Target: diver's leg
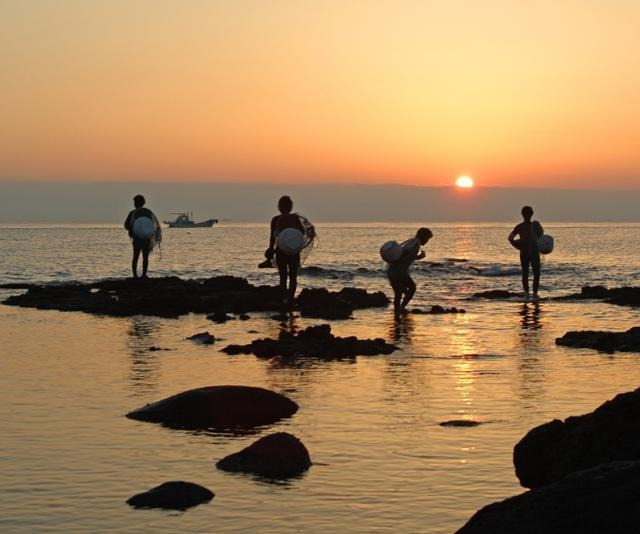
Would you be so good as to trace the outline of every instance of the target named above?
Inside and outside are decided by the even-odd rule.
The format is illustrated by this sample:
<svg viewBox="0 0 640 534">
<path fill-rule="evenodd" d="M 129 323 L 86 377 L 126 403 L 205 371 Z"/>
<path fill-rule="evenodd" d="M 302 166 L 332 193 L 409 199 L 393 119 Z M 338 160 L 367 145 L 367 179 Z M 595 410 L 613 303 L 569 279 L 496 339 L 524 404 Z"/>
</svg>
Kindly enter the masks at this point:
<svg viewBox="0 0 640 534">
<path fill-rule="evenodd" d="M 289 290 L 288 294 L 290 302 L 294 302 L 293 301 L 297 287 L 297 276 L 300 263 L 298 254 L 290 258 L 289 267 Z"/>
<path fill-rule="evenodd" d="M 137 278 L 137 265 L 141 250 L 139 246 L 134 243 L 133 245 L 133 249 L 132 268 L 133 278 Z"/>
<path fill-rule="evenodd" d="M 528 254 L 521 252 L 520 255 L 520 259 L 522 274 L 522 283 L 523 289 L 526 294 L 529 294 L 529 284 L 528 280 L 529 272 L 529 266 L 530 258 Z"/>
<path fill-rule="evenodd" d="M 288 271 L 288 264 L 286 256 L 277 250 L 276 251 L 276 264 L 278 269 L 279 275 L 279 285 L 284 297 L 286 294 L 286 290 Z"/>
<path fill-rule="evenodd" d="M 533 273 L 533 295 L 537 297 L 538 295 L 539 285 L 541 269 L 540 257 L 538 253 L 537 255 L 532 255 L 531 262 Z"/>
<path fill-rule="evenodd" d="M 400 305 L 402 297 L 403 287 L 399 280 L 389 277 L 389 281 L 394 292 L 394 300 L 393 298 L 394 312 L 397 314 L 400 310 Z"/>
<path fill-rule="evenodd" d="M 142 277 L 145 278 L 147 277 L 147 273 L 149 260 L 149 256 L 151 248 L 150 246 L 143 246 L 142 251 L 143 262 L 142 263 Z"/>
<path fill-rule="evenodd" d="M 416 284 L 410 276 L 407 277 L 404 283 L 404 298 L 402 302 L 400 307 L 402 311 L 406 310 L 406 307 L 413 297 L 415 293 L 416 289 Z"/>
</svg>

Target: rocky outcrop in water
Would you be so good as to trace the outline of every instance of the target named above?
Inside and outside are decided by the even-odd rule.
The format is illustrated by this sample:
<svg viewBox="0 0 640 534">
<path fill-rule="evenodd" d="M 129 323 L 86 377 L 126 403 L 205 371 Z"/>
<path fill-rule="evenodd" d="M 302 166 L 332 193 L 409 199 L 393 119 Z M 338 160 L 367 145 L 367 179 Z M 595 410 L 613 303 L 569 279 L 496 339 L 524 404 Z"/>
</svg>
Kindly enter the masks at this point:
<svg viewBox="0 0 640 534">
<path fill-rule="evenodd" d="M 447 314 L 466 313 L 466 310 L 464 309 L 453 307 L 449 308 L 445 308 L 439 305 L 432 305 L 430 309 L 425 310 L 418 308 L 413 308 L 411 311 L 412 314 Z"/>
<path fill-rule="evenodd" d="M 471 298 L 477 298 L 499 300 L 505 300 L 522 299 L 524 294 L 520 293 L 513 292 L 506 290 L 489 290 L 487 291 L 477 292 L 473 294 Z"/>
<path fill-rule="evenodd" d="M 634 391 L 618 395 L 613 399 L 604 403 L 593 412 L 585 415 L 570 417 L 564 421 L 555 420 L 537 427 L 528 432 L 514 448 L 513 458 L 516 474 L 522 485 L 531 488 L 536 488 L 559 480 L 570 473 L 593 467 L 602 463 L 624 460 L 640 461 L 640 388 Z"/>
<path fill-rule="evenodd" d="M 212 345 L 215 341 L 215 337 L 207 331 L 208 332 L 203 332 L 195 334 L 186 338 L 187 339 L 199 344 L 208 345 Z"/>
<path fill-rule="evenodd" d="M 481 422 L 473 420 L 458 419 L 456 420 L 451 420 L 440 422 L 439 425 L 445 427 L 473 427 L 477 426 L 481 424 Z"/>
<path fill-rule="evenodd" d="M 263 437 L 246 448 L 236 453 L 229 455 L 216 463 L 217 468 L 227 471 L 251 473 L 270 478 L 286 478 L 297 475 L 309 469 L 311 461 L 308 451 L 302 442 L 294 436 L 285 432 L 280 432 Z"/>
<path fill-rule="evenodd" d="M 569 533 L 592 534 L 626 534 L 637 531 L 640 524 L 640 508 L 637 503 L 640 492 L 640 462 L 614 462 L 600 465 L 591 469 L 576 472 L 554 483 L 487 506 L 479 510 L 457 534 L 565 534 Z"/>
<path fill-rule="evenodd" d="M 298 409 L 298 405 L 287 397 L 272 391 L 261 388 L 244 386 L 225 385 L 205 387 L 189 390 L 139 408 L 126 414 L 129 419 L 159 423 L 174 428 L 226 430 L 239 428 L 246 429 L 273 423 L 283 418 L 292 416 Z"/>
<path fill-rule="evenodd" d="M 106 280 L 92 283 L 24 284 L 20 286 L 27 289 L 26 293 L 10 296 L 3 302 L 8 305 L 65 311 L 75 311 L 114 316 L 150 315 L 164 317 L 176 317 L 189 313 L 207 313 L 215 321 L 221 320 L 228 313 L 240 315 L 253 311 L 272 311 L 282 309 L 282 295 L 280 289 L 274 286 L 253 286 L 245 279 L 229 276 L 220 276 L 201 280 L 184 280 L 176 277 Z M 303 315 L 328 318 L 348 318 L 353 310 L 368 307 L 386 306 L 389 302 L 386 296 L 380 292 L 372 294 L 358 288 L 345 288 L 339 292 L 329 292 L 325 290 L 303 290 L 297 299 Z"/>
<path fill-rule="evenodd" d="M 353 288 L 344 288 L 337 292 L 331 292 L 323 288 L 305 288 L 300 293 L 297 299 L 297 304 L 302 316 L 307 317 L 329 319 L 348 319 L 354 310 L 375 307 L 386 307 L 390 301 L 383 292 L 368 293 L 365 289 Z"/>
<path fill-rule="evenodd" d="M 624 352 L 640 352 L 640 327 L 634 327 L 624 332 L 588 331 L 571 331 L 566 333 L 555 341 L 557 345 L 581 348 L 591 348 L 602 352 L 613 353 L 617 351 Z"/>
<path fill-rule="evenodd" d="M 556 297 L 555 300 L 602 300 L 608 303 L 624 306 L 629 306 L 636 307 L 640 306 L 640 288 L 634 287 L 607 288 L 604 286 L 583 286 L 580 293 L 568 295 L 560 297 Z"/>
<path fill-rule="evenodd" d="M 291 358 L 305 357 L 318 358 L 327 360 L 352 358 L 358 355 L 366 355 L 389 354 L 398 348 L 381 338 L 371 339 L 359 339 L 354 336 L 344 338 L 332 335 L 330 325 L 325 324 L 307 328 L 296 335 L 283 330 L 280 333 L 278 339 L 265 338 L 256 340 L 246 345 L 229 345 L 221 350 L 228 354 L 253 354 L 260 358 L 272 358 L 276 357 Z"/>
<path fill-rule="evenodd" d="M 184 510 L 202 503 L 211 501 L 214 497 L 214 493 L 204 487 L 194 483 L 179 481 L 173 481 L 164 483 L 145 492 L 137 494 L 125 501 L 134 508 L 157 508 L 179 510 Z"/>
</svg>

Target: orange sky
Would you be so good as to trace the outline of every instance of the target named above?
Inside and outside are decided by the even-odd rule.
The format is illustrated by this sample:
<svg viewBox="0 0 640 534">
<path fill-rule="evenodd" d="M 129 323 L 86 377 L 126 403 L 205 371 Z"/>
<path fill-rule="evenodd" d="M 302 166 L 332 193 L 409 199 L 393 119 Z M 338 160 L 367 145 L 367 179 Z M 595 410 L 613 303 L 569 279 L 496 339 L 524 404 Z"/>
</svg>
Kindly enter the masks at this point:
<svg viewBox="0 0 640 534">
<path fill-rule="evenodd" d="M 399 183 L 422 185 L 451 184 L 459 174 L 471 174 L 479 185 L 640 188 L 640 3 L 635 0 L 531 1 L 527 0 L 375 1 L 165 1 L 4 0 L 0 24 L 0 180 L 104 180 Z"/>
</svg>

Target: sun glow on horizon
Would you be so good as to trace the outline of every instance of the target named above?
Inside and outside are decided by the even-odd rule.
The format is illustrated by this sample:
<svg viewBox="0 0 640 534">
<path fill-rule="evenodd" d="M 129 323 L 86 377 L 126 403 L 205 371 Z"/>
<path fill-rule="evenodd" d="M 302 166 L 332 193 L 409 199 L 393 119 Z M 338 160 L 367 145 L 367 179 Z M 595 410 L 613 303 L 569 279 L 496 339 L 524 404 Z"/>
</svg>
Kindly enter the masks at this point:
<svg viewBox="0 0 640 534">
<path fill-rule="evenodd" d="M 470 188 L 474 187 L 474 180 L 469 176 L 461 176 L 457 178 L 456 182 L 456 186 L 460 188 Z"/>
</svg>

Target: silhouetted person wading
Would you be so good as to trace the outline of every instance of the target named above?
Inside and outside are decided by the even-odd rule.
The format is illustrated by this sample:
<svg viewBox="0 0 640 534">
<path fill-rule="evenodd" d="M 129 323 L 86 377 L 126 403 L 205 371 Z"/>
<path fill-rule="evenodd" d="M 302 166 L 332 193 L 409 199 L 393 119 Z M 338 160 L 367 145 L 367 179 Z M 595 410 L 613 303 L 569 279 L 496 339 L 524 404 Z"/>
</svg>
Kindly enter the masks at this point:
<svg viewBox="0 0 640 534">
<path fill-rule="evenodd" d="M 279 215 L 274 216 L 271 221 L 269 245 L 265 252 L 265 258 L 270 259 L 275 255 L 284 303 L 289 304 L 293 302 L 297 285 L 297 276 L 300 265 L 300 252 L 304 245 L 305 230 L 297 214 L 291 212 L 294 204 L 289 196 L 282 196 L 278 202 Z M 284 232 L 288 229 L 293 229 L 299 232 L 300 236 L 295 232 Z"/>
<path fill-rule="evenodd" d="M 416 233 L 415 237 L 409 239 L 402 244 L 402 252 L 399 258 L 390 262 L 387 271 L 388 278 L 394 292 L 394 312 L 396 316 L 402 315 L 407 313 L 406 308 L 408 304 L 414 296 L 416 289 L 416 285 L 409 273 L 409 269 L 414 260 L 425 258 L 425 252 L 421 250 L 421 246 L 424 246 L 433 236 L 432 232 L 427 228 L 421 227 Z"/>
<path fill-rule="evenodd" d="M 529 295 L 529 266 L 531 266 L 533 273 L 533 298 L 537 299 L 538 295 L 540 276 L 540 253 L 538 247 L 538 240 L 544 233 L 542 226 L 538 221 L 532 221 L 533 209 L 529 206 L 524 206 L 521 211 L 523 221 L 515 227 L 508 237 L 509 242 L 520 251 L 520 260 L 522 272 L 522 286 L 527 298 Z"/>
</svg>

